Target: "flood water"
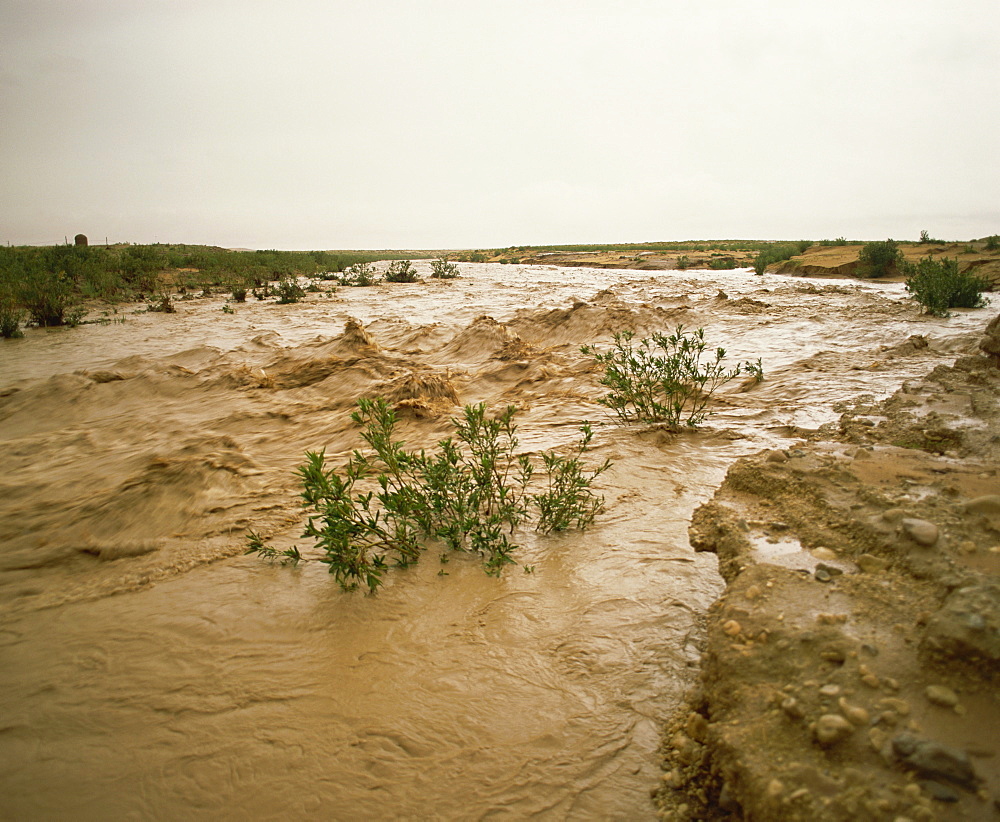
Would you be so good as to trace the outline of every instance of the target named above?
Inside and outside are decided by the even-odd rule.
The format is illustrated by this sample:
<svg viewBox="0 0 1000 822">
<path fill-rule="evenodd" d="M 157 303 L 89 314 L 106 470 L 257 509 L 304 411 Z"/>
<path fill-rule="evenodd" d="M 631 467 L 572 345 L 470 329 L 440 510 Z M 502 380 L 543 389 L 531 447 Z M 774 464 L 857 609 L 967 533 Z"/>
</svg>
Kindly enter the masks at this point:
<svg viewBox="0 0 1000 822">
<path fill-rule="evenodd" d="M 899 284 L 757 277 L 750 272 L 657 272 L 463 264 L 461 279 L 311 294 L 305 303 L 284 306 L 252 300 L 225 314 L 221 296 L 179 302 L 173 316 L 119 308 L 107 324 L 27 332 L 25 339 L 0 343 L 0 819 L 34 819 L 642 819 L 654 816 L 648 790 L 659 779 L 658 726 L 696 676 L 699 618 L 722 589 L 713 557 L 692 553 L 686 536 L 690 514 L 717 488 L 732 460 L 765 447 L 789 447 L 800 432 L 837 420 L 833 405 L 864 393 L 879 397 L 965 351 L 990 312 L 966 310 L 947 320 L 922 317 Z M 416 567 L 391 572 L 379 594 L 343 593 L 318 561 L 287 569 L 243 554 L 247 527 L 262 531 L 279 547 L 297 544 L 308 557 L 295 473 L 305 451 L 323 448 L 337 465 L 361 442 L 349 416 L 357 397 L 383 395 L 403 403 L 401 434 L 410 447 L 429 447 L 452 431 L 443 397 L 453 391 L 462 403 L 517 404 L 521 449 L 568 448 L 584 419 L 595 425 L 593 460 L 615 463 L 596 483 L 608 506 L 591 530 L 547 537 L 520 532 L 519 563 L 493 579 L 473 557 L 455 555 L 444 565 L 432 549 Z M 715 414 L 699 432 L 672 435 L 654 426 L 621 427 L 596 401 L 604 392 L 581 344 L 608 345 L 612 332 L 672 330 L 677 324 L 704 328 L 710 345 L 726 347 L 729 361 L 762 358 L 765 381 L 744 391 L 736 380 L 721 391 Z M 914 333 L 927 337 L 928 348 L 894 348 Z"/>
</svg>

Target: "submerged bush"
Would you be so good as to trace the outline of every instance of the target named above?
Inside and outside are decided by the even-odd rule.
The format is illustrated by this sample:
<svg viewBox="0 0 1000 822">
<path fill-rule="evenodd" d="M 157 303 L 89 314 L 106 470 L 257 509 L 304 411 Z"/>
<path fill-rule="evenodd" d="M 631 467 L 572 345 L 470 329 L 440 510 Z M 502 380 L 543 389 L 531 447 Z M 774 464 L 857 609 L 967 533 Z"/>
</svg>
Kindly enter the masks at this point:
<svg viewBox="0 0 1000 822">
<path fill-rule="evenodd" d="M 294 277 L 285 277 L 278 282 L 274 289 L 279 298 L 277 302 L 280 304 L 294 304 L 307 295 L 305 291 Z"/>
<path fill-rule="evenodd" d="M 986 280 L 968 273 L 959 273 L 957 259 L 943 259 L 939 261 L 926 257 L 916 264 L 904 263 L 905 285 L 906 289 L 924 308 L 926 312 L 932 315 L 944 317 L 949 316 L 949 308 L 978 308 L 986 305 L 982 293 L 990 286 Z"/>
<path fill-rule="evenodd" d="M 459 268 L 445 259 L 436 259 L 431 262 L 432 270 L 431 277 L 439 279 L 450 279 L 459 277 Z"/>
<path fill-rule="evenodd" d="M 340 284 L 352 287 L 367 287 L 375 285 L 379 279 L 378 275 L 368 262 L 360 262 L 352 265 L 343 272 L 340 278 Z"/>
<path fill-rule="evenodd" d="M 6 339 L 23 337 L 23 333 L 20 328 L 24 315 L 22 311 L 14 305 L 12 301 L 4 300 L 0 300 L 0 338 L 6 338 Z"/>
<path fill-rule="evenodd" d="M 716 348 L 709 354 L 703 328 L 687 334 L 679 325 L 672 334 L 657 333 L 635 345 L 633 332 L 627 331 L 615 334 L 613 348 L 601 354 L 593 346 L 584 346 L 581 350 L 606 369 L 601 381 L 611 391 L 599 402 L 612 410 L 624 422 L 663 422 L 672 428 L 693 427 L 702 423 L 708 416 L 707 404 L 717 387 L 747 372 L 759 382 L 764 377 L 759 358 L 756 364 L 742 364 L 728 371 L 721 363 L 726 355 L 725 348 Z"/>
<path fill-rule="evenodd" d="M 511 554 L 517 547 L 510 537 L 535 507 L 541 512 L 537 528 L 543 532 L 590 525 L 605 503 L 589 489 L 592 480 L 610 466 L 609 462 L 587 472 L 580 460 L 593 437 L 589 425 L 583 424 L 583 437 L 572 457 L 563 457 L 551 452 L 542 455 L 549 486 L 537 495 L 527 491 L 536 468 L 529 455 L 518 454 L 514 406 L 490 418 L 484 404 L 466 406 L 462 417 L 454 420 L 457 436 L 441 441 L 436 452 L 408 451 L 394 437 L 396 416 L 384 398 L 372 400 L 360 400 L 352 419 L 364 428 L 361 435 L 371 452 L 354 451 L 341 472 L 326 468 L 324 451 L 306 453 L 307 462 L 298 469 L 303 488 L 302 499 L 311 512 L 303 537 L 311 537 L 323 553 L 322 559 L 345 591 L 364 585 L 373 593 L 382 583 L 390 562 L 402 568 L 418 560 L 429 540 L 440 540 L 449 549 L 476 553 L 482 558 L 487 572 L 495 575 L 513 561 Z M 268 547 L 258 535 L 250 531 L 247 552 L 297 562 L 301 556 Z"/>
<path fill-rule="evenodd" d="M 892 271 L 901 269 L 903 264 L 902 254 L 899 250 L 896 241 L 888 239 L 884 241 L 871 242 L 864 245 L 859 255 L 859 262 L 858 275 L 865 278 L 879 278 L 890 275 Z"/>
<path fill-rule="evenodd" d="M 413 283 L 418 281 L 418 276 L 410 260 L 398 260 L 390 263 L 384 276 L 384 281 L 392 283 Z"/>
</svg>

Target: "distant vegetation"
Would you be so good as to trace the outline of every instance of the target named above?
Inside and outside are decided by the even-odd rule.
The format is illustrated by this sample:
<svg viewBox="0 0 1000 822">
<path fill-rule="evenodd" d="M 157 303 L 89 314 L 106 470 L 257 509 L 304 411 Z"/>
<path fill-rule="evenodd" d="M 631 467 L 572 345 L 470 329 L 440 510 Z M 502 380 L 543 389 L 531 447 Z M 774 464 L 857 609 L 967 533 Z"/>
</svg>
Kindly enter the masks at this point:
<svg viewBox="0 0 1000 822">
<path fill-rule="evenodd" d="M 784 262 L 792 257 L 803 253 L 813 244 L 809 241 L 802 240 L 796 243 L 774 244 L 760 251 L 754 261 L 755 274 L 762 275 L 767 267 L 773 263 Z"/>
<path fill-rule="evenodd" d="M 152 299 L 155 310 L 169 311 L 170 300 L 166 288 L 178 291 L 229 292 L 237 302 L 251 289 L 262 289 L 266 296 L 269 283 L 279 283 L 275 290 L 282 302 L 293 302 L 299 298 L 291 284 L 299 276 L 328 278 L 358 264 L 387 259 L 400 259 L 419 255 L 380 251 L 230 251 L 217 247 L 182 245 L 131 245 L 95 246 L 67 245 L 44 247 L 0 247 L 0 335 L 18 336 L 20 324 L 27 323 L 43 327 L 75 324 L 82 317 L 81 301 L 96 299 L 112 302 Z"/>
</svg>

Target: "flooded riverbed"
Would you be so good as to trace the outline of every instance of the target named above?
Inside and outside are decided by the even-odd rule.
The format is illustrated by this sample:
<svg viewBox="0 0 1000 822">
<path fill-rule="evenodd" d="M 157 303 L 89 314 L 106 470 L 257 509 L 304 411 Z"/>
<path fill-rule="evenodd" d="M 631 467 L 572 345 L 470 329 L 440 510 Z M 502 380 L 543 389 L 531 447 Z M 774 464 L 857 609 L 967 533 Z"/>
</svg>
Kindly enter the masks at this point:
<svg viewBox="0 0 1000 822">
<path fill-rule="evenodd" d="M 0 586 L 0 817 L 16 819 L 195 818 L 642 819 L 653 815 L 648 789 L 659 777 L 658 724 L 696 675 L 699 617 L 723 588 L 712 557 L 691 552 L 686 531 L 693 508 L 711 496 L 732 460 L 758 449 L 792 444 L 798 431 L 836 420 L 832 405 L 865 392 L 880 397 L 960 353 L 984 314 L 964 311 L 947 320 L 922 317 L 899 285 L 758 277 L 749 272 L 649 272 L 467 264 L 460 279 L 311 294 L 305 303 L 284 306 L 251 300 L 224 314 L 222 297 L 180 301 L 174 316 L 120 310 L 107 325 L 35 331 L 0 348 Z M 455 556 L 444 566 L 432 550 L 418 566 L 392 573 L 379 595 L 344 594 L 317 561 L 285 569 L 242 555 L 247 527 L 264 531 L 278 547 L 297 543 L 307 556 L 294 471 L 306 451 L 324 448 L 336 464 L 361 443 L 349 416 L 357 397 L 383 394 L 399 403 L 408 446 L 430 446 L 451 432 L 449 395 L 464 403 L 517 404 L 522 449 L 568 448 L 585 418 L 595 423 L 594 460 L 615 463 L 596 483 L 608 506 L 591 530 L 549 537 L 520 533 L 519 563 L 497 578 L 487 577 L 473 557 Z M 757 386 L 727 385 L 705 429 L 675 436 L 651 426 L 620 427 L 599 404 L 599 375 L 579 345 L 607 345 L 613 332 L 669 330 L 679 324 L 705 328 L 709 344 L 726 346 L 731 362 L 762 357 L 766 380 Z M 913 333 L 925 336 L 928 346 L 901 345 Z"/>
</svg>

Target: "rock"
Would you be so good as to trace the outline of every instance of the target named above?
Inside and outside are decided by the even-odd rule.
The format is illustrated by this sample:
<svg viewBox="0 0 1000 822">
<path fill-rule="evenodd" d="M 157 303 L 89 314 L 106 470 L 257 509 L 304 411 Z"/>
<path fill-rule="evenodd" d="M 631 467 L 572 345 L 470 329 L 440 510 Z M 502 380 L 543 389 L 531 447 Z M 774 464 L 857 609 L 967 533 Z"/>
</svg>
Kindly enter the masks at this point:
<svg viewBox="0 0 1000 822">
<path fill-rule="evenodd" d="M 838 685 L 830 683 L 831 684 L 826 684 L 819 688 L 820 695 L 825 697 L 832 698 L 836 697 L 840 694 L 841 690 Z"/>
<path fill-rule="evenodd" d="M 907 766 L 917 771 L 920 775 L 933 778 L 944 779 L 969 789 L 974 789 L 978 780 L 968 756 L 962 751 L 943 745 L 932 740 L 921 739 L 909 733 L 901 733 L 892 739 L 892 750 L 900 761 Z"/>
<path fill-rule="evenodd" d="M 800 703 L 793 697 L 786 697 L 781 703 L 781 710 L 789 717 L 796 720 L 803 718 L 804 712 Z"/>
<path fill-rule="evenodd" d="M 877 557 L 871 554 L 863 554 L 857 557 L 856 562 L 859 568 L 865 573 L 875 573 L 883 571 L 888 567 L 889 562 L 883 558 Z"/>
<path fill-rule="evenodd" d="M 814 733 L 817 742 L 824 747 L 829 747 L 849 737 L 854 732 L 854 726 L 842 716 L 834 714 L 824 714 L 817 720 Z"/>
<path fill-rule="evenodd" d="M 951 708 L 958 704 L 958 697 L 953 690 L 944 686 L 935 685 L 931 685 L 926 688 L 925 693 L 927 699 L 933 704 L 943 707 Z"/>
<path fill-rule="evenodd" d="M 880 709 L 891 711 L 900 716 L 909 716 L 911 709 L 909 703 L 902 699 L 894 697 L 888 697 L 880 700 L 877 704 Z"/>
<path fill-rule="evenodd" d="M 727 620 L 722 627 L 723 631 L 729 636 L 735 637 L 735 636 L 739 635 L 742 629 L 739 623 L 734 620 Z"/>
<path fill-rule="evenodd" d="M 976 658 L 993 665 L 1000 661 L 1000 583 L 986 582 L 981 584 L 958 589 L 951 593 L 940 610 L 929 619 L 924 642 L 929 649 L 940 654 L 961 659 Z"/>
<path fill-rule="evenodd" d="M 88 240 L 87 236 L 81 233 L 74 236 L 74 245 L 84 247 L 88 246 Z"/>
<path fill-rule="evenodd" d="M 708 722 L 706 718 L 697 712 L 691 712 L 688 717 L 685 728 L 688 735 L 697 742 L 702 743 L 706 741 L 708 733 Z"/>
<path fill-rule="evenodd" d="M 994 365 L 1000 368 L 1000 313 L 992 319 L 985 329 L 985 334 L 979 343 L 979 347 L 987 356 L 991 358 Z"/>
<path fill-rule="evenodd" d="M 903 532 L 919 545 L 927 547 L 934 545 L 938 541 L 939 535 L 939 529 L 935 524 L 926 520 L 911 518 L 902 518 L 901 525 Z"/>
<path fill-rule="evenodd" d="M 780 450 L 772 450 L 767 453 L 766 461 L 770 463 L 781 463 L 786 462 L 788 458 L 785 452 Z"/>
<path fill-rule="evenodd" d="M 830 582 L 832 580 L 832 576 L 823 568 L 817 568 L 814 574 L 815 580 L 826 583 Z"/>
<path fill-rule="evenodd" d="M 905 510 L 898 508 L 885 510 L 881 515 L 881 519 L 889 523 L 897 523 L 905 517 Z"/>
<path fill-rule="evenodd" d="M 931 797 L 938 801 L 945 802 L 958 802 L 960 798 L 958 793 L 950 787 L 934 780 L 922 780 L 919 784 Z"/>
<path fill-rule="evenodd" d="M 888 734 L 882 729 L 878 727 L 873 727 L 869 729 L 868 734 L 869 741 L 873 749 L 877 752 L 881 752 L 885 746 L 889 739 Z"/>
<path fill-rule="evenodd" d="M 831 566 L 821 562 L 817 566 L 817 571 L 823 571 L 831 577 L 834 577 L 843 575 L 843 570 L 834 566 Z"/>
<path fill-rule="evenodd" d="M 985 514 L 1000 514 L 1000 495 L 993 494 L 978 497 L 966 502 L 962 507 L 964 511 L 968 513 Z"/>
<path fill-rule="evenodd" d="M 839 558 L 835 552 L 828 548 L 821 546 L 811 550 L 812 556 L 821 561 L 835 561 Z"/>
<path fill-rule="evenodd" d="M 838 705 L 844 717 L 854 725 L 860 727 L 867 725 L 870 720 L 870 715 L 868 711 L 862 707 L 849 704 L 842 696 L 838 701 Z"/>
</svg>

